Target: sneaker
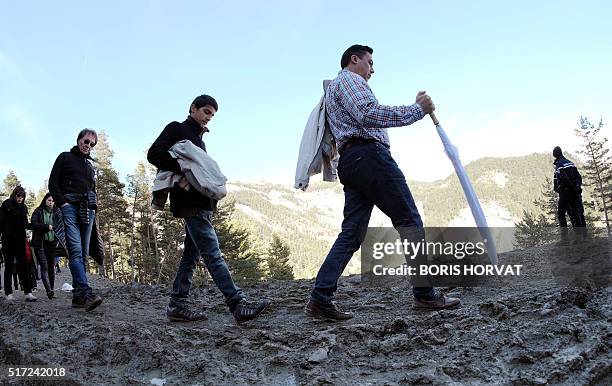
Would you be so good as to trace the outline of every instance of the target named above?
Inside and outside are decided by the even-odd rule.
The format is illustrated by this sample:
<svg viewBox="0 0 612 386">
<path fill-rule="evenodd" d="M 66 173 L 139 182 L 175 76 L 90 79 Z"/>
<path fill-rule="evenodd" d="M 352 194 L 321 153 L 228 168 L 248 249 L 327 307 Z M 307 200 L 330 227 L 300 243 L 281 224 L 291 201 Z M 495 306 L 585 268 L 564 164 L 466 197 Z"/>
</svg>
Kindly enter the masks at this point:
<svg viewBox="0 0 612 386">
<path fill-rule="evenodd" d="M 429 299 L 424 299 L 414 298 L 414 308 L 417 309 L 439 310 L 446 309 L 450 309 L 458 307 L 461 303 L 459 299 L 445 296 L 442 292 L 435 290 L 434 295 Z"/>
<path fill-rule="evenodd" d="M 242 299 L 238 304 L 234 310 L 233 315 L 236 322 L 238 324 L 254 319 L 260 315 L 270 304 L 270 300 L 263 300 L 258 303 L 249 303 L 246 299 Z"/>
<path fill-rule="evenodd" d="M 353 314 L 346 312 L 342 312 L 335 303 L 331 303 L 327 305 L 320 304 L 310 300 L 306 307 L 305 313 L 312 317 L 323 320 L 332 321 L 344 321 L 353 318 Z"/>
<path fill-rule="evenodd" d="M 205 320 L 207 319 L 207 316 L 202 312 L 190 310 L 187 306 L 181 307 L 174 307 L 168 306 L 166 310 L 167 317 L 172 321 L 179 322 L 185 322 Z"/>
<path fill-rule="evenodd" d="M 101 297 L 97 295 L 90 294 L 86 297 L 84 307 L 87 312 L 91 311 L 97 307 L 102 303 L 102 299 Z"/>
<path fill-rule="evenodd" d="M 47 292 L 48 299 L 54 299 L 56 298 L 55 294 L 53 290 L 51 290 Z"/>
<path fill-rule="evenodd" d="M 37 298 L 31 293 L 29 293 L 25 295 L 25 300 L 28 302 L 33 302 L 37 301 Z"/>
<path fill-rule="evenodd" d="M 9 301 L 13 301 L 14 299 L 14 297 L 12 293 L 8 295 L 6 295 L 6 300 Z"/>
</svg>

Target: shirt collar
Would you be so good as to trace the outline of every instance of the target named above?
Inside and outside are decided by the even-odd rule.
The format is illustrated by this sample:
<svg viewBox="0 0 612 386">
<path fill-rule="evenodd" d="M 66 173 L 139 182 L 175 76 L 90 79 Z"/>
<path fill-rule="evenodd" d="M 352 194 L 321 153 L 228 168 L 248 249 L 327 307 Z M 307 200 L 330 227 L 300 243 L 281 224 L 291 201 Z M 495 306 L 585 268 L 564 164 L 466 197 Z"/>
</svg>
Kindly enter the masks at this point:
<svg viewBox="0 0 612 386">
<path fill-rule="evenodd" d="M 186 120 L 183 122 L 185 123 L 190 127 L 194 129 L 198 134 L 198 135 L 202 135 L 204 132 L 208 132 L 210 131 L 206 128 L 202 128 L 202 126 L 198 123 L 190 116 L 188 116 Z"/>
<path fill-rule="evenodd" d="M 76 145 L 72 147 L 70 151 L 71 152 L 79 156 L 93 161 L 94 159 L 88 154 L 86 155 L 81 152 L 78 148 Z"/>
</svg>

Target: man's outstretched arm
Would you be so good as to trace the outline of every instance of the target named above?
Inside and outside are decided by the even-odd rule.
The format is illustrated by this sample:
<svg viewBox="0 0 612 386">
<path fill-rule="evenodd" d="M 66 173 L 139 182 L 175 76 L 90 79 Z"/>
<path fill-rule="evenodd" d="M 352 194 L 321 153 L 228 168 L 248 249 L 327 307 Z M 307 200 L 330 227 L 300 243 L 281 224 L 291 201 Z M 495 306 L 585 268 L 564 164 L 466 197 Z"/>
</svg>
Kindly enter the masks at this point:
<svg viewBox="0 0 612 386">
<path fill-rule="evenodd" d="M 339 94 L 340 102 L 347 110 L 352 117 L 359 122 L 367 129 L 379 129 L 392 127 L 407 126 L 423 118 L 426 113 L 423 108 L 418 103 L 408 106 L 388 106 L 379 104 L 376 98 L 367 84 L 359 75 L 350 73 L 340 79 L 339 87 L 340 95 Z"/>
</svg>

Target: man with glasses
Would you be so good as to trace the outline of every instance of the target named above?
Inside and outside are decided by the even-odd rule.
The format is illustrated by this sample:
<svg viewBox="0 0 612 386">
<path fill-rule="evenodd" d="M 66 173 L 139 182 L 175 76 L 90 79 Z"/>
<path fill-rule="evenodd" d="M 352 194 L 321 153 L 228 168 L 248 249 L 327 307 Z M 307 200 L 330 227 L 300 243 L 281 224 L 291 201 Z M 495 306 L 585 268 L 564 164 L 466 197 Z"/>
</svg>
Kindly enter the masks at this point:
<svg viewBox="0 0 612 386">
<path fill-rule="evenodd" d="M 57 158 L 53 166 L 49 179 L 49 190 L 57 206 L 61 212 L 65 233 L 65 245 L 68 253 L 69 265 L 73 280 L 73 295 L 72 306 L 76 308 L 84 308 L 89 312 L 101 304 L 102 300 L 100 296 L 94 295 L 86 277 L 86 258 L 89 251 L 90 241 L 95 219 L 96 200 L 95 185 L 95 173 L 90 155 L 91 149 L 97 144 L 97 133 L 91 129 L 82 129 L 77 136 L 77 144 L 69 151 L 61 153 Z"/>
</svg>

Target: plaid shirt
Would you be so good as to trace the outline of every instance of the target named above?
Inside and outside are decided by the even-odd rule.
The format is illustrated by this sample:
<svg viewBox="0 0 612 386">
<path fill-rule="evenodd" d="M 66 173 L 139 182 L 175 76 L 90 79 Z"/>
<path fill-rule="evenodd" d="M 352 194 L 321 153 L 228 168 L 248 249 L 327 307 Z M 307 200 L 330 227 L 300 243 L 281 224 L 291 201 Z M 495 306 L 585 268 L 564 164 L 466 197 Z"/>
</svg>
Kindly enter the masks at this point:
<svg viewBox="0 0 612 386">
<path fill-rule="evenodd" d="M 415 104 L 408 106 L 388 106 L 380 105 L 367 83 L 361 76 L 344 68 L 330 84 L 326 93 L 325 104 L 328 122 L 337 143 L 338 149 L 341 149 L 348 139 L 355 137 L 367 139 L 374 139 L 389 147 L 389 139 L 386 128 L 391 127 L 407 126 L 423 118 L 424 113 L 420 105 Z"/>
</svg>

